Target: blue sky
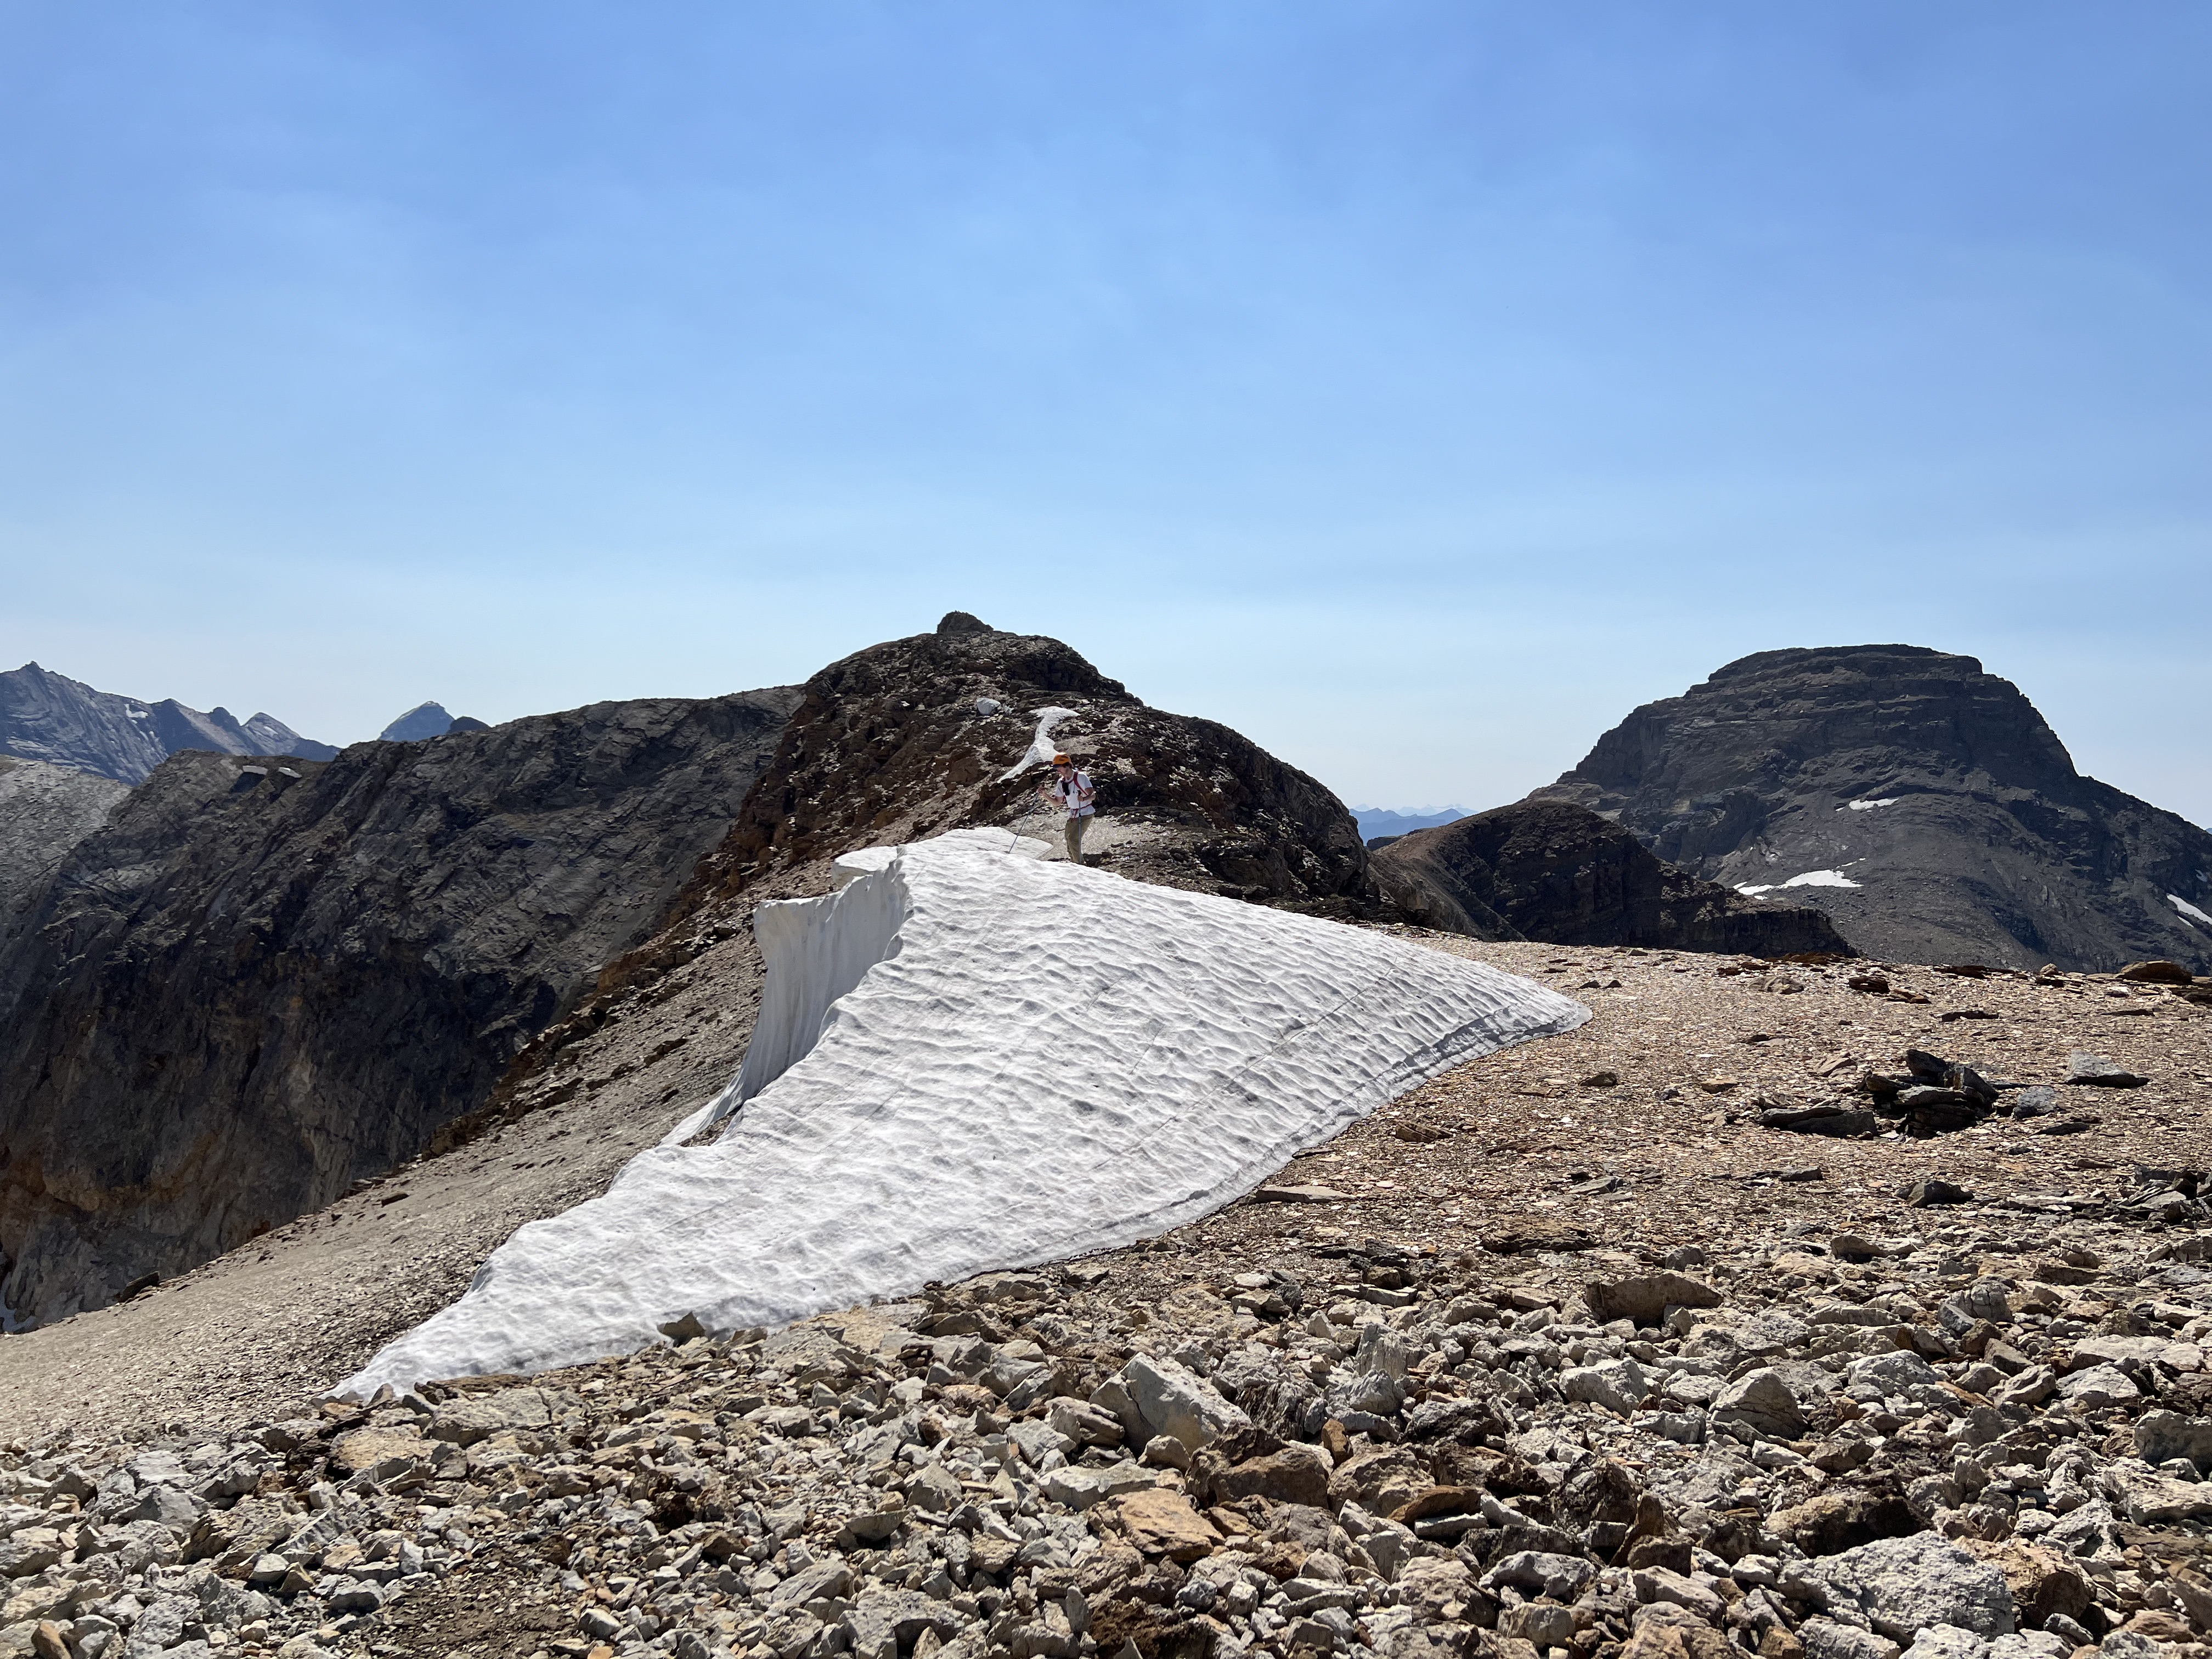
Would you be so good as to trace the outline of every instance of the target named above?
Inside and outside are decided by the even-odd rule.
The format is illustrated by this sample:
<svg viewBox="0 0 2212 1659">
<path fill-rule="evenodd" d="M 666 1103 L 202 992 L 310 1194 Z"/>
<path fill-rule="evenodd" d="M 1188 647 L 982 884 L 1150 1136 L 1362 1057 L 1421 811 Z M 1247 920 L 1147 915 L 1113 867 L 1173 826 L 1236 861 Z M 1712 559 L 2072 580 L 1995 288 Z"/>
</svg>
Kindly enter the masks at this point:
<svg viewBox="0 0 2212 1659">
<path fill-rule="evenodd" d="M 2034 697 L 2087 770 L 2203 822 L 2212 819 L 2205 669 L 2212 524 L 2212 10 L 2170 0 L 2116 9 L 2041 3 L 1177 3 L 217 4 L 0 4 L 0 653 L 135 695 L 268 711 L 328 741 L 359 739 L 425 696 L 490 720 L 612 696 L 706 694 L 789 679 L 960 606 L 1001 627 L 1060 635 L 1152 703 L 1227 720 L 1359 802 L 1492 805 L 1550 779 L 1628 709 L 1755 649 L 1897 640 L 1977 654 Z"/>
</svg>

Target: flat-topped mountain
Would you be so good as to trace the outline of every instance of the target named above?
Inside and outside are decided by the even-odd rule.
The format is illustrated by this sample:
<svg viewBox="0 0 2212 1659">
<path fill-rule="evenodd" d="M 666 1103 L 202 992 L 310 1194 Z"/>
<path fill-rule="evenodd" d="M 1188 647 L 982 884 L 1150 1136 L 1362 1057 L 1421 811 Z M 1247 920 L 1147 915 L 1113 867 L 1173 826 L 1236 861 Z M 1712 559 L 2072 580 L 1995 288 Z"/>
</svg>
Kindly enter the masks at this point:
<svg viewBox="0 0 2212 1659">
<path fill-rule="evenodd" d="M 0 675 L 0 753 L 89 772 L 131 784 L 140 783 L 170 755 L 187 749 L 246 756 L 286 756 L 319 761 L 336 757 L 336 748 L 302 737 L 270 715 L 259 712 L 241 723 L 225 708 L 198 712 L 171 699 L 151 702 L 100 690 L 44 669 L 35 662 Z"/>
<path fill-rule="evenodd" d="M 1600 739 L 1581 764 L 1531 797 L 1570 799 L 1617 820 L 1661 858 L 1739 890 L 1818 907 L 1862 950 L 1883 959 L 2108 970 L 2132 960 L 2159 957 L 2212 969 L 2212 833 L 2076 771 L 2062 742 L 2019 689 L 1971 658 L 1909 645 L 1873 645 L 1771 651 L 1734 661 L 1681 696 L 1640 707 Z"/>
</svg>

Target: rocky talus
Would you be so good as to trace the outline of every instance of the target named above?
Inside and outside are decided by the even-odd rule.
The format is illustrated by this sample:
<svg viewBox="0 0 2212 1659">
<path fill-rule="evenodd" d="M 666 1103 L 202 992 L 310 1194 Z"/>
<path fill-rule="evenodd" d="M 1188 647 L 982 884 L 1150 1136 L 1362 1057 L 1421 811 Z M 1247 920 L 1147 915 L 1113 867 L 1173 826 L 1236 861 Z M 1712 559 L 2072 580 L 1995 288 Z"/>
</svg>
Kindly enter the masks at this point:
<svg viewBox="0 0 2212 1659">
<path fill-rule="evenodd" d="M 4 1297 L 15 1313 L 49 1319 L 101 1304 L 142 1275 L 170 1273 L 252 1238 L 417 1154 L 441 1127 L 480 1108 L 519 1049 L 592 986 L 601 965 L 650 935 L 705 851 L 717 844 L 769 755 L 797 697 L 789 690 L 605 704 L 424 743 L 358 744 L 330 763 L 183 752 L 170 758 L 65 859 L 0 963 L 0 1234 L 9 1254 Z"/>
<path fill-rule="evenodd" d="M 87 771 L 128 784 L 142 782 L 171 754 L 187 750 L 250 756 L 283 756 L 327 760 L 337 755 L 335 747 L 303 738 L 265 712 L 241 722 L 222 708 L 199 712 L 169 698 L 151 702 L 97 690 L 33 664 L 0 675 L 0 753 Z"/>
<path fill-rule="evenodd" d="M 317 1401 L 289 1361 L 296 1330 L 344 1304 L 316 1365 L 342 1376 L 381 1339 L 421 1253 L 457 1233 L 470 1182 L 524 1189 L 564 1147 L 654 1114 L 655 1068 L 616 1074 L 651 1046 L 656 1005 L 631 1004 L 592 1036 L 600 1086 L 419 1164 L 125 1304 L 0 1342 L 6 1586 L 0 1652 L 459 1656 L 988 1656 L 1496 1655 L 1512 1659 L 1938 1655 L 2203 1659 L 2206 1646 L 2212 1266 L 2197 1121 L 2212 1084 L 2212 1029 L 2190 985 L 2074 975 L 1966 977 L 1866 963 L 1753 973 L 1709 956 L 1426 939 L 1556 982 L 1597 1012 L 1577 1032 L 1473 1061 L 1381 1111 L 1245 1202 L 1140 1247 L 826 1316 L 774 1334 L 670 1328 L 665 1345 L 538 1376 L 456 1379 L 372 1401 Z M 1938 1135 L 1814 1139 L 1765 1123 L 1769 1102 L 1825 1093 L 1936 1043 L 1998 1084 L 2056 1082 L 2081 1105 Z M 2094 1044 L 2136 1084 L 2065 1085 L 2071 1054 Z"/>
<path fill-rule="evenodd" d="M 1403 836 L 1370 854 L 1377 882 L 1411 921 L 1487 940 L 1522 939 L 1569 945 L 1635 945 L 1777 957 L 1800 952 L 1853 953 L 1826 915 L 1808 908 L 1751 899 L 1662 862 L 1626 830 L 1570 801 L 1521 802 Z"/>
<path fill-rule="evenodd" d="M 149 1653 L 718 1659 L 1231 1658 L 1246 1654 L 1496 1659 L 2199 1659 L 2212 1621 L 2205 1531 L 2212 1515 L 2212 1277 L 2199 1235 L 1967 1209 L 1888 1234 L 1806 1224 L 1710 1250 L 1446 1249 L 1318 1224 L 1260 1255 L 1196 1229 L 1146 1252 L 982 1279 L 768 1334 L 670 1328 L 665 1345 L 568 1370 L 433 1384 L 186 1441 L 88 1442 L 64 1432 L 6 1449 L 2 1651 L 94 1659 Z"/>
<path fill-rule="evenodd" d="M 2075 771 L 2063 744 L 2019 689 L 1966 657 L 1908 645 L 1768 651 L 1728 665 L 1683 695 L 1638 708 L 1540 797 L 1571 799 L 1617 820 L 1660 857 L 1711 880 L 1822 908 L 1861 950 L 1901 960 L 2104 970 L 2149 957 L 2212 970 L 2212 833 Z"/>
</svg>

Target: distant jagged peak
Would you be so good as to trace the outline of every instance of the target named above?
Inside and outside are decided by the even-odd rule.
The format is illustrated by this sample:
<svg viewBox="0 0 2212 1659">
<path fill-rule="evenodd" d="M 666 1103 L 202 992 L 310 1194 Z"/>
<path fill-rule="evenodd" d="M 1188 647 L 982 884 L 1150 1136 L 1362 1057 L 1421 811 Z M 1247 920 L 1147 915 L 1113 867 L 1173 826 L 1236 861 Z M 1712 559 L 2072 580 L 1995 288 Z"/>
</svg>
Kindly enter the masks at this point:
<svg viewBox="0 0 2212 1659">
<path fill-rule="evenodd" d="M 418 741 L 492 729 L 487 722 L 468 716 L 453 716 L 440 703 L 432 700 L 418 705 L 397 718 L 379 734 L 381 741 Z"/>
<path fill-rule="evenodd" d="M 380 734 L 380 739 L 389 741 L 417 741 L 444 735 L 453 728 L 453 718 L 441 704 L 434 701 L 427 701 L 410 709 L 388 724 Z"/>
</svg>

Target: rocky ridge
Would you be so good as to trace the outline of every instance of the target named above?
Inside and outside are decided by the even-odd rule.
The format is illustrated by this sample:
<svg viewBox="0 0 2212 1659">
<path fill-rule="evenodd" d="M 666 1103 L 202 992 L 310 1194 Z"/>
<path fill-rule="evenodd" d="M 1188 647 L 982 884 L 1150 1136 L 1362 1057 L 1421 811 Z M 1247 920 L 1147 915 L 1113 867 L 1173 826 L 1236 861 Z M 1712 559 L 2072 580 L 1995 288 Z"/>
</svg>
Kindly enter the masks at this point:
<svg viewBox="0 0 2212 1659">
<path fill-rule="evenodd" d="M 1820 911 L 1747 897 L 1662 862 L 1626 830 L 1587 809 L 1563 800 L 1522 802 L 1400 836 L 1371 854 L 1376 881 L 1412 922 L 1481 939 L 1529 939 L 1566 945 L 1628 945 L 1778 956 L 1804 952 L 1853 954 L 1852 948 Z"/>
<path fill-rule="evenodd" d="M 328 761 L 339 752 L 332 746 L 304 738 L 264 712 L 241 722 L 221 707 L 204 714 L 170 699 L 149 702 L 106 692 L 45 670 L 34 662 L 0 676 L 0 752 L 93 773 L 134 785 L 144 781 L 170 754 L 189 750 L 248 756 L 282 756 Z"/>
<path fill-rule="evenodd" d="M 2101 970 L 2154 957 L 2212 971 L 2212 833 L 2077 772 L 2063 744 L 2020 690 L 1970 658 L 1909 645 L 1774 650 L 1734 661 L 1681 696 L 1641 707 L 1600 739 L 1582 763 L 1532 798 L 1568 799 L 1617 820 L 1660 857 L 1712 881 L 1822 908 L 1861 950 L 1891 959 Z"/>
<path fill-rule="evenodd" d="M 776 750 L 720 846 L 706 857 L 654 938 L 608 966 L 595 994 L 519 1054 L 481 1121 L 515 1122 L 590 1073 L 617 1018 L 651 1020 L 668 1000 L 693 1000 L 720 982 L 741 999 L 757 995 L 758 958 L 750 942 L 751 909 L 764 899 L 814 896 L 830 890 L 830 862 L 842 854 L 973 825 L 1001 826 L 1044 841 L 1060 857 L 1060 817 L 1038 802 L 1041 765 L 1006 775 L 1033 747 L 1041 709 L 1064 711 L 1049 739 L 1093 775 L 1099 789 L 1099 820 L 1085 843 L 1086 862 L 1131 879 L 1263 902 L 1336 919 L 1395 919 L 1398 913 L 1376 887 L 1356 822 L 1326 787 L 1217 722 L 1151 709 L 1060 641 L 998 632 L 967 613 L 952 612 L 932 633 L 882 643 L 830 665 L 808 681 Z"/>
<path fill-rule="evenodd" d="M 1150 708 L 1060 641 L 1002 633 L 957 611 L 928 634 L 875 646 L 832 665 L 810 680 L 775 758 L 722 845 L 703 867 L 702 894 L 731 895 L 764 875 L 866 846 L 896 844 L 963 825 L 992 823 L 1056 840 L 1059 818 L 1036 800 L 1042 766 L 1005 775 L 1030 746 L 1041 710 L 1063 710 L 1049 738 L 1096 779 L 1102 820 L 1085 854 L 1132 878 L 1343 915 L 1382 915 L 1356 822 L 1327 788 L 1219 723 Z"/>
<path fill-rule="evenodd" d="M 0 964 L 0 1232 L 10 1253 L 5 1296 L 16 1312 L 49 1319 L 101 1303 L 147 1273 L 168 1274 L 240 1243 L 415 1156 L 442 1127 L 480 1107 L 516 1053 L 591 988 L 601 964 L 648 936 L 731 818 L 770 752 L 796 695 L 772 690 L 715 699 L 602 704 L 428 743 L 358 744 L 333 762 L 262 765 L 203 751 L 174 755 L 66 858 Z"/>
</svg>

